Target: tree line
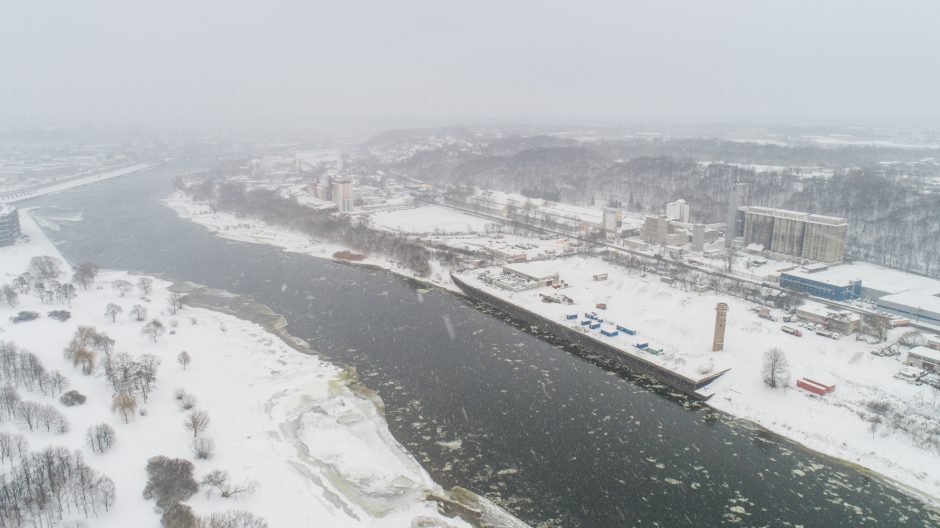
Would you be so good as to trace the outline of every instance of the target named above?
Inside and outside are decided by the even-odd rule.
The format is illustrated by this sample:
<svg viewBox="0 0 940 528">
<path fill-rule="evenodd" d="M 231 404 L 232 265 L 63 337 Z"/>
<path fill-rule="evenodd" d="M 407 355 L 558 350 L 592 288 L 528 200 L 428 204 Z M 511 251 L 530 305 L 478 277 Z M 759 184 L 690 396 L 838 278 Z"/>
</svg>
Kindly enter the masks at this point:
<svg viewBox="0 0 940 528">
<path fill-rule="evenodd" d="M 273 191 L 261 189 L 247 190 L 243 185 L 235 183 L 222 183 L 213 178 L 207 178 L 203 183 L 186 186 L 182 189 L 195 199 L 210 201 L 215 208 L 242 217 L 255 218 L 268 224 L 298 231 L 312 237 L 329 240 L 367 254 L 378 254 L 386 256 L 412 270 L 420 276 L 428 276 L 431 271 L 429 263 L 432 254 L 426 247 L 416 242 L 404 239 L 392 233 L 370 228 L 364 223 L 350 217 L 315 211 Z"/>
</svg>

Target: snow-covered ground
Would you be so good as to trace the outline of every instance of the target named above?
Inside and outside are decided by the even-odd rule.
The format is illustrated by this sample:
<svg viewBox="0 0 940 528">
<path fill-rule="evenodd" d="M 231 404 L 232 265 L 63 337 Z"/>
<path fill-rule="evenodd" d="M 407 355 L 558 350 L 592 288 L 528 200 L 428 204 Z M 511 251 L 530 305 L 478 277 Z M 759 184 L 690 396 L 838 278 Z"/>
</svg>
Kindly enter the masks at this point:
<svg viewBox="0 0 940 528">
<path fill-rule="evenodd" d="M 449 208 L 436 205 L 424 205 L 419 207 L 389 211 L 376 212 L 372 217 L 372 222 L 376 225 L 391 230 L 407 234 L 455 233 L 486 232 L 495 222 L 479 217 L 471 215 Z"/>
<path fill-rule="evenodd" d="M 89 175 L 71 178 L 66 180 L 36 188 L 25 190 L 8 192 L 0 196 L 0 203 L 10 203 L 30 199 L 97 182 L 128 175 L 148 169 L 158 165 L 155 163 L 138 163 L 130 166 Z"/>
<path fill-rule="evenodd" d="M 479 278 L 480 273 L 501 274 L 500 267 L 467 271 L 460 275 L 463 280 L 514 304 L 577 330 L 583 331 L 595 339 L 694 380 L 710 376 L 727 369 L 731 360 L 729 352 L 711 353 L 711 335 L 704 333 L 714 322 L 714 303 L 708 311 L 701 306 L 679 301 L 681 293 L 641 278 L 627 277 L 613 266 L 594 258 L 571 258 L 512 264 L 511 268 L 538 277 L 547 277 L 556 273 L 570 285 L 561 289 L 539 288 L 512 292 L 487 283 Z M 593 312 L 604 321 L 598 328 L 592 330 L 580 323 L 589 320 L 583 315 Z M 636 331 L 636 335 L 619 332 L 614 336 L 604 336 L 600 330 L 615 329 L 617 325 Z M 542 295 L 565 296 L 574 304 L 543 302 Z M 645 343 L 662 353 L 654 354 L 635 348 L 636 343 Z M 595 282 L 593 275 L 607 273 L 609 279 Z M 675 303 L 675 309 L 663 311 L 658 307 Z M 566 315 L 576 315 L 574 319 L 567 319 Z M 606 305 L 606 309 L 599 309 L 597 305 Z"/>
<path fill-rule="evenodd" d="M 237 217 L 226 212 L 213 212 L 208 205 L 195 202 L 181 192 L 177 192 L 164 200 L 164 204 L 171 208 L 181 217 L 205 227 L 218 236 L 231 240 L 270 245 L 283 248 L 287 251 L 323 258 L 332 259 L 335 252 L 351 249 L 340 244 L 319 240 L 297 232 L 272 226 L 254 219 Z M 433 273 L 428 277 L 419 277 L 410 269 L 379 255 L 365 255 L 365 259 L 357 263 L 383 268 L 397 274 L 432 284 L 453 291 L 457 291 L 448 274 L 438 262 L 431 260 L 430 265 Z"/>
<path fill-rule="evenodd" d="M 712 396 L 708 403 L 713 407 L 751 421 L 821 452 L 844 459 L 891 478 L 937 502 L 940 498 L 940 453 L 903 429 L 914 429 L 918 435 L 926 435 L 929 428 L 940 435 L 940 391 L 927 385 L 917 386 L 892 377 L 903 367 L 898 358 L 872 356 L 871 351 L 877 347 L 847 337 L 832 339 L 804 330 L 801 338 L 780 331 L 784 324 L 757 317 L 755 305 L 738 298 L 709 293 L 690 292 L 664 284 L 657 275 L 640 276 L 596 258 L 576 256 L 562 259 L 512 265 L 540 277 L 556 273 L 571 286 L 559 290 L 544 288 L 513 293 L 486 285 L 487 291 L 564 324 L 578 325 L 584 312 L 596 311 L 602 318 L 638 331 L 636 336 L 601 337 L 600 330 L 589 330 L 599 339 L 630 346 L 637 341 L 663 348 L 664 355 L 646 357 L 689 374 L 711 355 L 716 366 L 732 368 L 706 388 Z M 789 362 L 791 379 L 786 388 L 771 389 L 762 381 L 763 353 L 774 346 L 783 349 Z M 715 319 L 715 308 L 718 301 L 729 304 L 724 352 L 710 353 Z M 804 377 L 836 386 L 835 391 L 820 398 L 794 386 L 797 379 Z M 870 402 L 885 402 L 903 417 L 896 428 L 889 415 L 881 415 L 881 423 L 872 427 Z M 541 302 L 539 294 L 563 294 L 574 300 L 574 305 Z M 468 271 L 461 275 L 479 287 L 483 283 L 473 277 L 480 271 Z M 888 342 L 896 340 L 906 329 L 893 329 Z M 593 274 L 607 273 L 605 281 L 593 281 Z M 578 320 L 566 321 L 565 314 L 579 314 Z M 607 310 L 597 310 L 596 303 L 606 303 Z"/>
<path fill-rule="evenodd" d="M 88 397 L 83 405 L 68 408 L 53 398 L 19 390 L 23 399 L 54 405 L 72 424 L 67 434 L 31 433 L 8 421 L 0 423 L 0 431 L 25 434 L 33 451 L 51 445 L 80 450 L 88 464 L 114 481 L 118 493 L 114 510 L 90 521 L 95 527 L 157 526 L 152 502 L 142 499 L 147 458 L 157 455 L 194 459 L 191 447 L 193 434 L 182 427 L 186 413 L 179 409 L 173 391 L 181 388 L 195 396 L 197 408 L 207 411 L 211 420 L 204 437 L 214 439 L 217 451 L 211 460 L 194 460 L 197 480 L 215 468 L 228 471 L 235 482 L 252 481 L 259 485 L 252 495 L 240 498 L 207 498 L 201 491 L 187 502 L 199 514 L 240 508 L 265 518 L 270 526 L 329 526 L 430 527 L 469 526 L 463 521 L 442 516 L 426 494 L 447 495 L 390 434 L 375 400 L 348 388 L 347 373 L 311 355 L 298 352 L 258 325 L 214 311 L 186 306 L 174 315 L 168 311 L 169 283 L 157 280 L 146 299 L 137 288 L 123 296 L 109 285 L 114 279 L 138 280 L 121 271 L 103 271 L 86 291 L 80 288 L 71 306 L 43 304 L 33 295 L 20 295 L 17 308 L 0 307 L 0 339 L 36 353 L 48 371 L 59 370 L 67 376 L 72 387 Z M 128 424 L 110 410 L 112 390 L 100 369 L 85 376 L 62 353 L 79 325 L 92 325 L 115 340 L 115 353 L 154 354 L 160 359 L 156 388 Z M 34 255 L 62 256 L 25 212 L 21 221 L 32 242 L 0 249 L 0 284 L 8 283 L 26 268 Z M 83 442 L 87 427 L 106 422 L 116 429 L 117 447 L 104 455 L 93 453 Z M 141 334 L 142 324 L 126 316 L 134 304 L 144 305 L 150 318 L 159 318 L 169 331 L 155 342 Z M 8 317 L 19 310 L 31 310 L 44 314 L 31 322 L 12 323 Z M 61 323 L 44 315 L 50 309 L 70 309 L 72 318 Z M 125 308 L 114 323 L 104 313 L 108 302 Z M 176 360 L 184 349 L 193 359 L 185 370 Z"/>
</svg>

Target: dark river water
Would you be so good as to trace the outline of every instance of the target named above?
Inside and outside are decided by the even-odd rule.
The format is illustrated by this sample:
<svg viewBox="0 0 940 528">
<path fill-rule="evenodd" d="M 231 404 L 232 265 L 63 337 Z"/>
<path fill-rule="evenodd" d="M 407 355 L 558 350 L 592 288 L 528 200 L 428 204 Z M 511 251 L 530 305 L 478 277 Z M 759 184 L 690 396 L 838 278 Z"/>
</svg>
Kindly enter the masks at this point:
<svg viewBox="0 0 940 528">
<path fill-rule="evenodd" d="M 603 527 L 644 526 L 794 526 L 817 527 L 868 526 L 936 526 L 940 517 L 921 502 L 857 470 L 715 412 L 650 381 L 603 366 L 465 299 L 384 273 L 283 252 L 273 247 L 225 241 L 181 219 L 158 202 L 172 191 L 172 178 L 185 168 L 180 163 L 32 201 L 42 217 L 55 218 L 81 212 L 81 222 L 61 222 L 61 230 L 49 232 L 67 258 L 204 284 L 253 298 L 286 317 L 289 332 L 305 340 L 329 359 L 355 368 L 362 380 L 385 400 L 390 429 L 443 486 L 461 485 L 491 499 L 534 526 Z"/>
</svg>

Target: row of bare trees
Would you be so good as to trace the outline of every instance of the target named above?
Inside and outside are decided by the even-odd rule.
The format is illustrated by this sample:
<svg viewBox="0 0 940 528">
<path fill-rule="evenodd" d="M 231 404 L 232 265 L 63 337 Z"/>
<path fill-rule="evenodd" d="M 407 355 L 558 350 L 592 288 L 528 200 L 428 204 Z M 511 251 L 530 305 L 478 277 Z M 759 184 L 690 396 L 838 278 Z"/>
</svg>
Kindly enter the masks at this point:
<svg viewBox="0 0 940 528">
<path fill-rule="evenodd" d="M 431 273 L 429 261 L 432 255 L 428 248 L 417 242 L 406 240 L 395 234 L 371 228 L 363 222 L 344 216 L 311 210 L 291 199 L 282 197 L 276 192 L 265 190 L 246 191 L 242 185 L 231 183 L 220 183 L 208 178 L 206 182 L 182 189 L 194 196 L 204 196 L 208 187 L 213 198 L 213 208 L 229 212 L 238 216 L 253 217 L 269 224 L 288 228 L 315 237 L 339 242 L 354 250 L 370 254 L 381 254 L 389 257 L 423 277 Z"/>
<path fill-rule="evenodd" d="M 49 447 L 39 452 L 26 452 L 23 444 L 6 435 L 6 443 L 0 436 L 0 452 L 4 444 L 19 451 L 15 456 L 6 455 L 12 462 L 9 471 L 0 475 L 0 528 L 43 527 L 53 526 L 66 516 L 96 517 L 112 508 L 115 500 L 115 485 L 109 478 L 98 473 L 84 462 L 82 455 L 79 451 L 72 452 L 62 447 Z"/>
<path fill-rule="evenodd" d="M 68 379 L 57 370 L 48 371 L 37 355 L 27 350 L 21 349 L 15 344 L 11 342 L 0 341 L 0 387 L 13 389 L 22 388 L 29 392 L 52 396 L 59 394 L 69 386 Z"/>
</svg>

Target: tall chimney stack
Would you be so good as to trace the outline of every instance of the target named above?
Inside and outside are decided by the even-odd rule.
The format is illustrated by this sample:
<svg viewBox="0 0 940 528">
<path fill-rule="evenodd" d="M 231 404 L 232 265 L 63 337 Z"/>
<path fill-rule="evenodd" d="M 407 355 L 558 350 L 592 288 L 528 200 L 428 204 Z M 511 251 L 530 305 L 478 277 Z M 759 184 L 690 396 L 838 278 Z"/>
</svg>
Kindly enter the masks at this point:
<svg viewBox="0 0 940 528">
<path fill-rule="evenodd" d="M 728 305 L 725 303 L 718 303 L 716 307 L 716 315 L 713 345 L 713 351 L 722 351 L 724 347 L 724 342 L 725 332 L 727 313 L 729 309 Z"/>
</svg>

